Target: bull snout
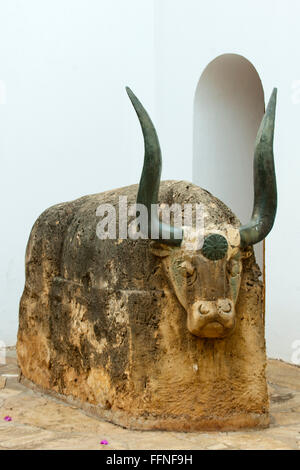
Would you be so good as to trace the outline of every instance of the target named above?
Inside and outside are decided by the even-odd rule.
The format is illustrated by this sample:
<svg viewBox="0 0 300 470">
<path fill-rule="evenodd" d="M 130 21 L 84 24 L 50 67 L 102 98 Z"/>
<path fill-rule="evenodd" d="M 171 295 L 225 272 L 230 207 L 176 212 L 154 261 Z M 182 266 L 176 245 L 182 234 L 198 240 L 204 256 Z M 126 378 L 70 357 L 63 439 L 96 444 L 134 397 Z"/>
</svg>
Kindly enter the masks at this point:
<svg viewBox="0 0 300 470">
<path fill-rule="evenodd" d="M 233 301 L 230 299 L 225 298 L 214 301 L 201 300 L 194 303 L 188 315 L 187 327 L 190 332 L 198 337 L 213 338 L 223 338 L 233 331 L 235 324 L 235 309 Z"/>
</svg>

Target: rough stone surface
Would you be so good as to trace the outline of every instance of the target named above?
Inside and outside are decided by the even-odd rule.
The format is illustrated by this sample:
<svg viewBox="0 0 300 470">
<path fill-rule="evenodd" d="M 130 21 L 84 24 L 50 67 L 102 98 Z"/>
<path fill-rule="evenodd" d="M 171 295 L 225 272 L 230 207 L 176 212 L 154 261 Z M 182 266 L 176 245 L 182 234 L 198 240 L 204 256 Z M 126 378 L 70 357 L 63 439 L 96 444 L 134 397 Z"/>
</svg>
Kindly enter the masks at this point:
<svg viewBox="0 0 300 470">
<path fill-rule="evenodd" d="M 132 450 L 147 449 L 151 450 L 170 449 L 188 450 L 199 449 L 219 450 L 228 449 L 275 449 L 300 449 L 300 367 L 291 365 L 275 360 L 268 360 L 267 374 L 270 398 L 270 413 L 271 423 L 269 429 L 257 430 L 246 430 L 231 432 L 195 432 L 141 431 L 129 430 L 94 417 L 87 416 L 81 409 L 68 405 L 48 396 L 33 391 L 18 382 L 18 378 L 11 376 L 19 374 L 14 351 L 9 351 L 6 365 L 0 365 L 0 376 L 8 374 L 5 388 L 0 390 L 0 449 L 58 449 Z M 8 415 L 12 417 L 12 422 L 5 422 L 3 418 Z M 107 446 L 99 444 L 104 438 L 109 442 Z"/>
<path fill-rule="evenodd" d="M 5 387 L 6 383 L 6 378 L 4 377 L 0 377 L 0 389 L 6 388 Z"/>
<path fill-rule="evenodd" d="M 176 297 L 162 266 L 162 260 L 151 252 L 149 240 L 99 240 L 96 235 L 97 218 L 96 211 L 99 204 L 108 203 L 118 204 L 119 196 L 127 195 L 129 205 L 135 202 L 137 188 L 136 184 L 129 187 L 81 198 L 75 201 L 54 206 L 43 213 L 33 227 L 27 247 L 26 260 L 26 283 L 20 306 L 20 319 L 17 349 L 22 382 L 67 400 L 102 418 L 132 429 L 155 429 L 181 431 L 234 429 L 269 425 L 269 405 L 265 375 L 266 362 L 264 332 L 263 289 L 253 254 L 243 261 L 243 272 L 236 310 L 236 326 L 232 335 L 223 339 L 201 339 L 191 334 L 187 329 L 186 313 Z M 205 190 L 186 182 L 167 181 L 161 184 L 160 201 L 166 203 L 202 203 L 206 208 L 206 223 L 212 225 L 229 224 L 238 228 L 239 222 L 227 207 Z"/>
</svg>

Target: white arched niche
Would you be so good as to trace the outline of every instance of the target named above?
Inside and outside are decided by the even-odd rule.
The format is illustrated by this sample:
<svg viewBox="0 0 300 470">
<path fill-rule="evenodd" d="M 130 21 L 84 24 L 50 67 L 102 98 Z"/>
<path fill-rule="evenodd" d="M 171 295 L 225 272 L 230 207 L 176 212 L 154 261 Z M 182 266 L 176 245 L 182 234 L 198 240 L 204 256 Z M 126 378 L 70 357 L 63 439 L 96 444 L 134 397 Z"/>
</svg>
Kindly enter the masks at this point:
<svg viewBox="0 0 300 470">
<path fill-rule="evenodd" d="M 252 214 L 253 202 L 253 162 L 255 138 L 264 112 L 264 94 L 260 77 L 252 64 L 242 56 L 235 54 L 224 54 L 211 61 L 201 75 L 196 90 L 194 104 L 193 182 L 203 188 L 207 190 L 220 199 L 235 213 L 242 223 L 248 222 Z M 256 258 L 262 270 L 264 269 L 263 242 L 255 246 Z"/>
</svg>

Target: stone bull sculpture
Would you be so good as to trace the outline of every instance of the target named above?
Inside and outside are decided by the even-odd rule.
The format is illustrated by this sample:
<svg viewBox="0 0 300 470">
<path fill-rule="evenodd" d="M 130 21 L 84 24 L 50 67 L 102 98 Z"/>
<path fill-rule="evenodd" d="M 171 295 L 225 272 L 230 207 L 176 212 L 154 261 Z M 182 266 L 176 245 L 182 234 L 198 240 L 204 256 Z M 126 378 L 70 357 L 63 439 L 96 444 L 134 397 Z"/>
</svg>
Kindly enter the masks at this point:
<svg viewBox="0 0 300 470">
<path fill-rule="evenodd" d="M 141 124 L 145 146 L 144 165 L 140 184 L 85 197 L 48 208 L 38 219 L 32 229 L 26 250 L 26 282 L 20 305 L 20 318 L 17 349 L 22 382 L 77 404 L 87 411 L 117 424 L 138 429 L 167 429 L 171 430 L 234 429 L 245 427 L 266 426 L 268 422 L 268 399 L 265 375 L 266 356 L 265 351 L 263 286 L 259 278 L 260 272 L 255 260 L 252 246 L 265 238 L 271 229 L 275 218 L 277 200 L 273 153 L 273 142 L 276 96 L 274 89 L 257 135 L 254 160 L 254 207 L 250 222 L 242 226 L 231 210 L 207 191 L 184 181 L 160 181 L 161 167 L 161 152 L 155 129 L 146 111 L 130 89 L 126 89 Z M 98 206 L 108 203 L 117 209 L 120 196 L 126 196 L 129 203 L 143 204 L 148 210 L 148 230 L 144 237 L 136 240 L 116 238 L 99 239 L 96 234 L 98 219 L 96 215 Z M 171 223 L 166 227 L 155 210 L 150 209 L 158 203 L 183 205 L 200 203 L 204 213 L 203 245 L 198 250 L 187 249 L 187 238 L 199 235 Z M 153 225 L 158 233 L 155 241 L 151 239 Z"/>
</svg>

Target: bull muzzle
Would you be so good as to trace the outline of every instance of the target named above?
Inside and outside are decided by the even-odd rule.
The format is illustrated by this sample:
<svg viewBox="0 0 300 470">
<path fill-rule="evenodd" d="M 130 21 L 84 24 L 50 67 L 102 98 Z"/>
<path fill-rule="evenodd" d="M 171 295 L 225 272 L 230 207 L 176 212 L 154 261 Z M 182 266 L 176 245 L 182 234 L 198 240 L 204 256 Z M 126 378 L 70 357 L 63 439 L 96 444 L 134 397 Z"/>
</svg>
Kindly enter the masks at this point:
<svg viewBox="0 0 300 470">
<path fill-rule="evenodd" d="M 233 332 L 235 324 L 235 308 L 234 303 L 231 299 L 225 298 L 212 301 L 202 300 L 195 302 L 189 310 L 187 318 L 187 326 L 189 331 L 196 336 L 204 338 L 224 338 Z"/>
</svg>

